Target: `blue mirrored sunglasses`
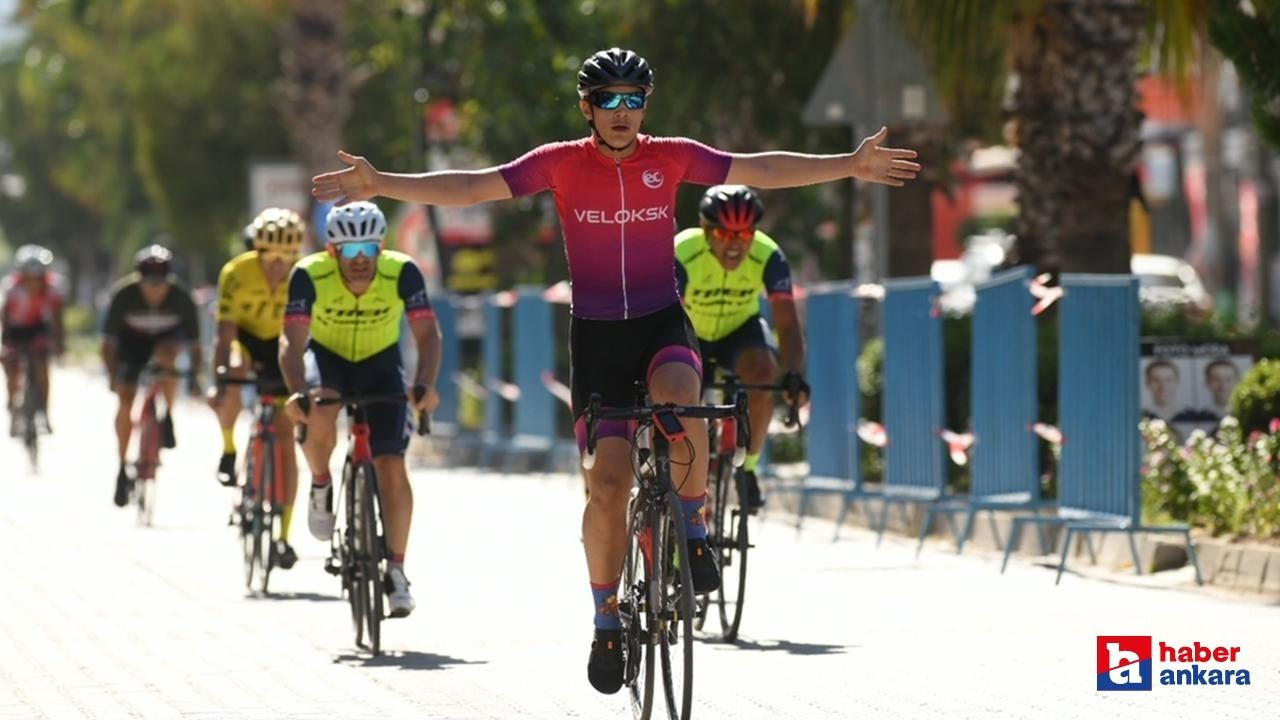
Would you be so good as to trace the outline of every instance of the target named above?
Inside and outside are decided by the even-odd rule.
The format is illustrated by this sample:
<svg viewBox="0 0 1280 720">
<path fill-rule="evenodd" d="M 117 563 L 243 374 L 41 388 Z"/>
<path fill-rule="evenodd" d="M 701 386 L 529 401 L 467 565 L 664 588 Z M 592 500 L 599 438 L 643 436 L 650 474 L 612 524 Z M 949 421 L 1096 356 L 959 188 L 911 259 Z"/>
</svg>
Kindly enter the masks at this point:
<svg viewBox="0 0 1280 720">
<path fill-rule="evenodd" d="M 380 251 L 381 247 L 381 243 L 374 241 L 355 241 L 339 243 L 336 246 L 342 258 L 347 259 L 354 259 L 361 255 L 371 258 L 376 257 Z"/>
<path fill-rule="evenodd" d="M 618 109 L 624 102 L 628 110 L 639 110 L 644 108 L 646 100 L 646 94 L 642 91 L 619 93 L 601 90 L 591 94 L 591 101 L 594 106 L 601 109 L 610 110 Z"/>
</svg>

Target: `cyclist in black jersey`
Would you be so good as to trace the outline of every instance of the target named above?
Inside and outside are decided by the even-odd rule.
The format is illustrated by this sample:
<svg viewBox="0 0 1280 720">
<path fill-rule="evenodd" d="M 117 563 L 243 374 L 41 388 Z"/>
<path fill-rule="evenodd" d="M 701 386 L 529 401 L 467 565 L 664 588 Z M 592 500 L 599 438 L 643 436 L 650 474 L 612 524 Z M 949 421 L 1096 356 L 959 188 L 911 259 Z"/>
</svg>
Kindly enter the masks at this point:
<svg viewBox="0 0 1280 720">
<path fill-rule="evenodd" d="M 198 397 L 201 393 L 197 377 L 203 360 L 199 339 L 199 326 L 196 306 L 189 291 L 171 275 L 173 254 L 161 245 L 150 245 L 135 255 L 135 271 L 118 282 L 113 290 L 103 329 L 101 352 L 111 391 L 119 397 L 115 421 L 119 463 L 114 500 L 116 505 L 122 507 L 127 503 L 132 481 L 127 472 L 126 455 L 133 429 L 132 410 L 140 375 L 144 367 L 153 362 L 165 368 L 174 369 L 179 351 L 185 346 L 189 357 L 188 391 Z M 177 377 L 160 378 L 165 396 L 166 415 L 162 420 L 164 447 L 173 447 L 176 443 L 172 419 L 168 411 L 173 406 L 177 393 Z"/>
</svg>

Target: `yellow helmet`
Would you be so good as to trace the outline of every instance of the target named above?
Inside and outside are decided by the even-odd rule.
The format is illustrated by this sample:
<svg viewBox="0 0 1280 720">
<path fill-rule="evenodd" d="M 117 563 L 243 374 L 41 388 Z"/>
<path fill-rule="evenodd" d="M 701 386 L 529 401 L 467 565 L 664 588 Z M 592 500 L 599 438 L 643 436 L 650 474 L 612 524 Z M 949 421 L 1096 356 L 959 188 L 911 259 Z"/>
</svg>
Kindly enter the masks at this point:
<svg viewBox="0 0 1280 720">
<path fill-rule="evenodd" d="M 279 251 L 297 253 L 301 251 L 305 232 L 303 222 L 295 211 L 279 208 L 269 208 L 260 212 L 251 225 L 254 248 L 259 251 Z"/>
</svg>

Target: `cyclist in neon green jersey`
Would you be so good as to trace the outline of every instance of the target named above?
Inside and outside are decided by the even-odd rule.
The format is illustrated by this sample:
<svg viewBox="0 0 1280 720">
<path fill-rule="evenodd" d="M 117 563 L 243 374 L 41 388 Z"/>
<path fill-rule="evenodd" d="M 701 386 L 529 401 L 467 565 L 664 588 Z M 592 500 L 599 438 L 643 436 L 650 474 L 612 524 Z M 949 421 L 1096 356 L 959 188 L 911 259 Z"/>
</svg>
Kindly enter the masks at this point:
<svg viewBox="0 0 1280 720">
<path fill-rule="evenodd" d="M 696 331 L 705 368 L 712 358 L 721 367 L 732 370 L 745 384 L 772 384 L 778 376 L 778 349 L 767 321 L 760 314 L 760 297 L 762 290 L 770 300 L 780 342 L 782 364 L 788 373 L 782 384 L 793 384 L 801 394 L 800 403 L 806 402 L 809 390 L 802 376 L 806 351 L 793 297 L 790 270 L 783 251 L 768 235 L 756 228 L 765 209 L 755 192 L 745 185 L 720 185 L 708 188 L 700 204 L 701 227 L 684 230 L 675 237 L 676 274 L 683 303 Z M 749 392 L 751 444 L 742 472 L 746 508 L 753 512 L 764 504 L 756 475 L 773 408 L 773 394 L 767 390 Z"/>
<path fill-rule="evenodd" d="M 285 407 L 293 422 L 308 425 L 303 452 L 312 475 L 307 527 L 317 540 L 328 541 L 334 530 L 333 487 L 328 463 L 336 444 L 337 405 L 320 405 L 310 402 L 325 397 L 399 394 L 407 391 L 399 342 L 404 318 L 417 350 L 417 367 L 411 377 L 414 410 L 431 412 L 439 401 L 434 386 L 439 367 L 441 337 L 420 269 L 408 255 L 382 248 L 387 226 L 384 214 L 374 203 L 358 202 L 332 209 L 326 219 L 326 249 L 300 260 L 292 269 L 280 346 L 280 366 L 291 395 Z M 403 567 L 413 512 L 413 497 L 404 456 L 410 431 L 405 404 L 377 404 L 365 409 L 371 448 L 385 520 L 388 560 L 384 586 L 392 619 L 407 616 L 416 608 Z"/>
</svg>

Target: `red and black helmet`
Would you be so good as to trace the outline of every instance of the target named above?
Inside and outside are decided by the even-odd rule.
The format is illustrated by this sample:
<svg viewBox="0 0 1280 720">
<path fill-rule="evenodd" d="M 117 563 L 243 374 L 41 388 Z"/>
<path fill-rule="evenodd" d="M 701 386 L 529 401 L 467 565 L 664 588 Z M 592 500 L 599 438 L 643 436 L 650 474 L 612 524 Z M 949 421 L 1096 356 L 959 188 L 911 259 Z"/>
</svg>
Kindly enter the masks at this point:
<svg viewBox="0 0 1280 720">
<path fill-rule="evenodd" d="M 764 206 L 755 192 L 745 185 L 718 185 L 707 189 L 701 201 L 699 211 L 703 222 L 712 227 L 718 227 L 733 231 L 754 229 L 764 214 Z"/>
</svg>

